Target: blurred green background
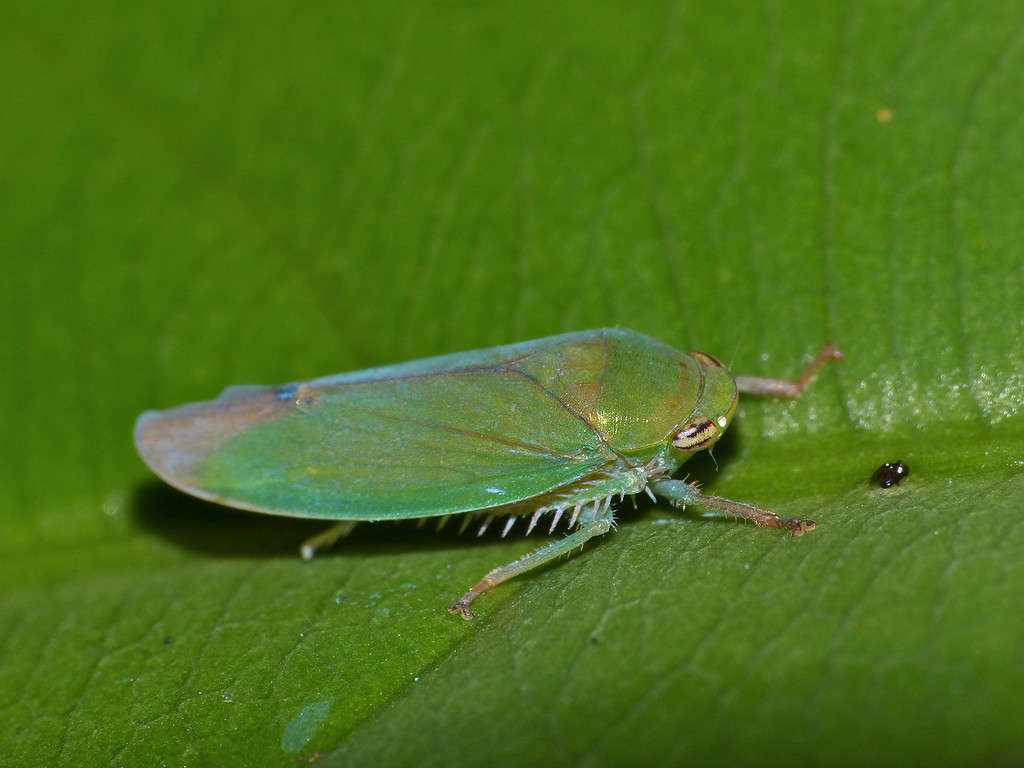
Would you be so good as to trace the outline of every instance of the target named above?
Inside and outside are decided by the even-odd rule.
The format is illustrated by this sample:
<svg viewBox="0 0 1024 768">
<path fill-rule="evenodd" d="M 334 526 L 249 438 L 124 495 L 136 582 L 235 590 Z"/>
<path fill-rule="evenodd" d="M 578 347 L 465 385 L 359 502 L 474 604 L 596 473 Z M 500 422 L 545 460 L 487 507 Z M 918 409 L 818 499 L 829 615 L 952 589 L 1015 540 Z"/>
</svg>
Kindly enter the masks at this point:
<svg viewBox="0 0 1024 768">
<path fill-rule="evenodd" d="M 1009 764 L 1024 762 L 1024 621 L 1024 215 L 1024 13 L 1001 0 L 727 2 L 350 4 L 44 2 L 5 9 L 0 45 L 6 85 L 0 130 L 1 332 L 0 353 L 0 762 L 5 765 L 324 765 Z M 428 528 L 365 526 L 336 550 L 303 564 L 296 545 L 317 526 L 218 509 L 161 486 L 135 456 L 130 430 L 139 411 L 212 397 L 228 384 L 279 382 L 603 325 L 621 325 L 724 358 L 740 374 L 793 376 L 827 337 L 847 353 L 798 403 L 746 402 L 712 462 L 698 458 L 691 469 L 712 492 L 818 520 L 819 530 L 800 539 L 649 505 L 623 512 L 619 530 L 577 557 L 488 592 L 471 624 L 446 615 L 443 607 L 489 569 L 540 545 L 541 539 L 460 537 Z M 874 467 L 901 458 L 912 476 L 890 491 L 868 484 Z"/>
</svg>

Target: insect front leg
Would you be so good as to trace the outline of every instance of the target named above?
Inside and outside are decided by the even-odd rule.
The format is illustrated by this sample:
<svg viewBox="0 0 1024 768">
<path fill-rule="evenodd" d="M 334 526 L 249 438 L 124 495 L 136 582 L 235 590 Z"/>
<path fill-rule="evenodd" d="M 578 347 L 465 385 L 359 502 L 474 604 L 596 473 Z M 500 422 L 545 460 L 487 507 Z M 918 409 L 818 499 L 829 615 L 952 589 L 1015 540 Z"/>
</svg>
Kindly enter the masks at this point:
<svg viewBox="0 0 1024 768">
<path fill-rule="evenodd" d="M 547 545 L 508 564 L 494 569 L 488 573 L 468 592 L 461 598 L 447 607 L 448 612 L 468 620 L 474 616 L 469 604 L 477 597 L 489 589 L 520 574 L 543 565 L 563 555 L 569 554 L 590 539 L 606 533 L 612 525 L 613 516 L 606 502 L 593 518 L 581 523 L 579 528 L 573 533 L 557 541 Z"/>
<path fill-rule="evenodd" d="M 812 380 L 820 368 L 830 361 L 842 361 L 845 356 L 830 342 L 826 342 L 818 354 L 805 369 L 799 378 L 795 381 L 780 379 L 743 376 L 735 376 L 735 382 L 738 390 L 743 393 L 774 397 L 791 398 L 799 397 Z"/>
<path fill-rule="evenodd" d="M 816 524 L 812 521 L 799 518 L 781 518 L 772 512 L 755 506 L 718 497 L 703 495 L 694 485 L 678 480 L 657 480 L 650 483 L 649 487 L 657 495 L 677 507 L 692 505 L 724 512 L 752 521 L 760 527 L 787 529 L 791 531 L 794 536 L 798 536 L 815 528 Z"/>
<path fill-rule="evenodd" d="M 316 550 L 331 546 L 339 540 L 348 536 L 356 525 L 357 521 L 346 520 L 337 522 L 321 532 L 305 540 L 300 547 L 301 558 L 308 561 L 313 558 Z"/>
</svg>

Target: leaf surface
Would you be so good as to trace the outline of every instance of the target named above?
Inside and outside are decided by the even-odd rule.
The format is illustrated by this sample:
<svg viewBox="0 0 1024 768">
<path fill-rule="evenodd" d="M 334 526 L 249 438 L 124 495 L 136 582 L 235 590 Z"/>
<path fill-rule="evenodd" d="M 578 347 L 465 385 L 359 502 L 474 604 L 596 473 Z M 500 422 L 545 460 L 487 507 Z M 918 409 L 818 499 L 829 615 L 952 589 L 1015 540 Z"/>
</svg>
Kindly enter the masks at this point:
<svg viewBox="0 0 1024 768">
<path fill-rule="evenodd" d="M 92 4 L 89 14 L 55 3 L 15 8 L 0 31 L 8 119 L 0 122 L 0 219 L 3 223 L 0 510 L 0 762 L 11 765 L 294 765 L 317 755 L 317 765 L 721 764 L 887 762 L 1012 764 L 1024 760 L 1020 595 L 1024 593 L 1024 227 L 1018 202 L 1024 198 L 1024 28 L 1013 3 L 943 1 L 926 3 L 456 4 L 442 10 L 391 3 L 307 6 L 225 3 Z M 227 384 L 276 383 L 614 324 L 716 355 L 740 375 L 793 376 L 827 337 L 846 353 L 798 402 L 744 401 L 721 447 L 689 468 L 710 492 L 819 522 L 801 539 L 666 508 L 624 505 L 618 530 L 571 559 L 501 586 L 480 599 L 475 623 L 449 617 L 443 608 L 490 568 L 517 558 L 543 540 L 462 537 L 412 526 L 363 527 L 332 553 L 303 564 L 295 553 L 315 524 L 228 511 L 161 486 L 133 453 L 131 426 L 141 411 L 211 398 Z M 869 484 L 876 466 L 900 459 L 911 475 L 891 490 Z"/>
</svg>

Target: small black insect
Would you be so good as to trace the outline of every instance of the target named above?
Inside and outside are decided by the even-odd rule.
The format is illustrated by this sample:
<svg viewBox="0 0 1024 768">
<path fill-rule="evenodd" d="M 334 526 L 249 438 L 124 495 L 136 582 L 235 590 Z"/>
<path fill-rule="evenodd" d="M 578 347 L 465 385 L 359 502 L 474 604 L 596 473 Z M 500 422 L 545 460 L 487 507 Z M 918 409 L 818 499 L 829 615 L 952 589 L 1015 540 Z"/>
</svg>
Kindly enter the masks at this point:
<svg viewBox="0 0 1024 768">
<path fill-rule="evenodd" d="M 872 476 L 872 480 L 876 482 L 883 488 L 887 488 L 899 483 L 903 479 L 909 475 L 909 468 L 901 461 L 897 461 L 892 463 L 886 462 L 876 469 Z"/>
</svg>

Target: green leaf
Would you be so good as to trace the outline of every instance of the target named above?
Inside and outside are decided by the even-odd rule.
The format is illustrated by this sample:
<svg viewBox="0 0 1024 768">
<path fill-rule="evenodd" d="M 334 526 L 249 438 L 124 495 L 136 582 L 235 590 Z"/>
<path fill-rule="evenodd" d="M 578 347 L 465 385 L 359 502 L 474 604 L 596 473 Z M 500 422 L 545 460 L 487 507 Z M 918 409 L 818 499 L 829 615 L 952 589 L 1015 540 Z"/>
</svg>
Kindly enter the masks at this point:
<svg viewBox="0 0 1024 768">
<path fill-rule="evenodd" d="M 14 765 L 318 765 L 891 763 L 1014 764 L 1024 760 L 1024 622 L 1024 271 L 1024 173 L 1024 38 L 1016 5 L 1002 2 L 579 3 L 323 4 L 100 3 L 23 5 L 4 15 L 0 54 L 7 75 L 0 143 L 4 334 L 0 346 L 0 652 L 0 763 Z M 138 412 L 211 397 L 229 384 L 280 382 L 603 325 L 622 325 L 719 356 L 743 375 L 793 375 L 827 337 L 847 353 L 797 402 L 745 401 L 721 447 L 689 468 L 714 493 L 819 522 L 801 539 L 659 507 L 622 505 L 619 529 L 577 556 L 489 591 L 470 624 L 443 609 L 486 571 L 537 547 L 544 539 L 459 536 L 412 526 L 364 526 L 333 551 L 304 564 L 296 546 L 316 525 L 219 509 L 161 486 L 134 455 L 130 430 Z M 911 470 L 900 486 L 882 490 L 868 481 L 877 465 L 900 458 Z"/>
</svg>

